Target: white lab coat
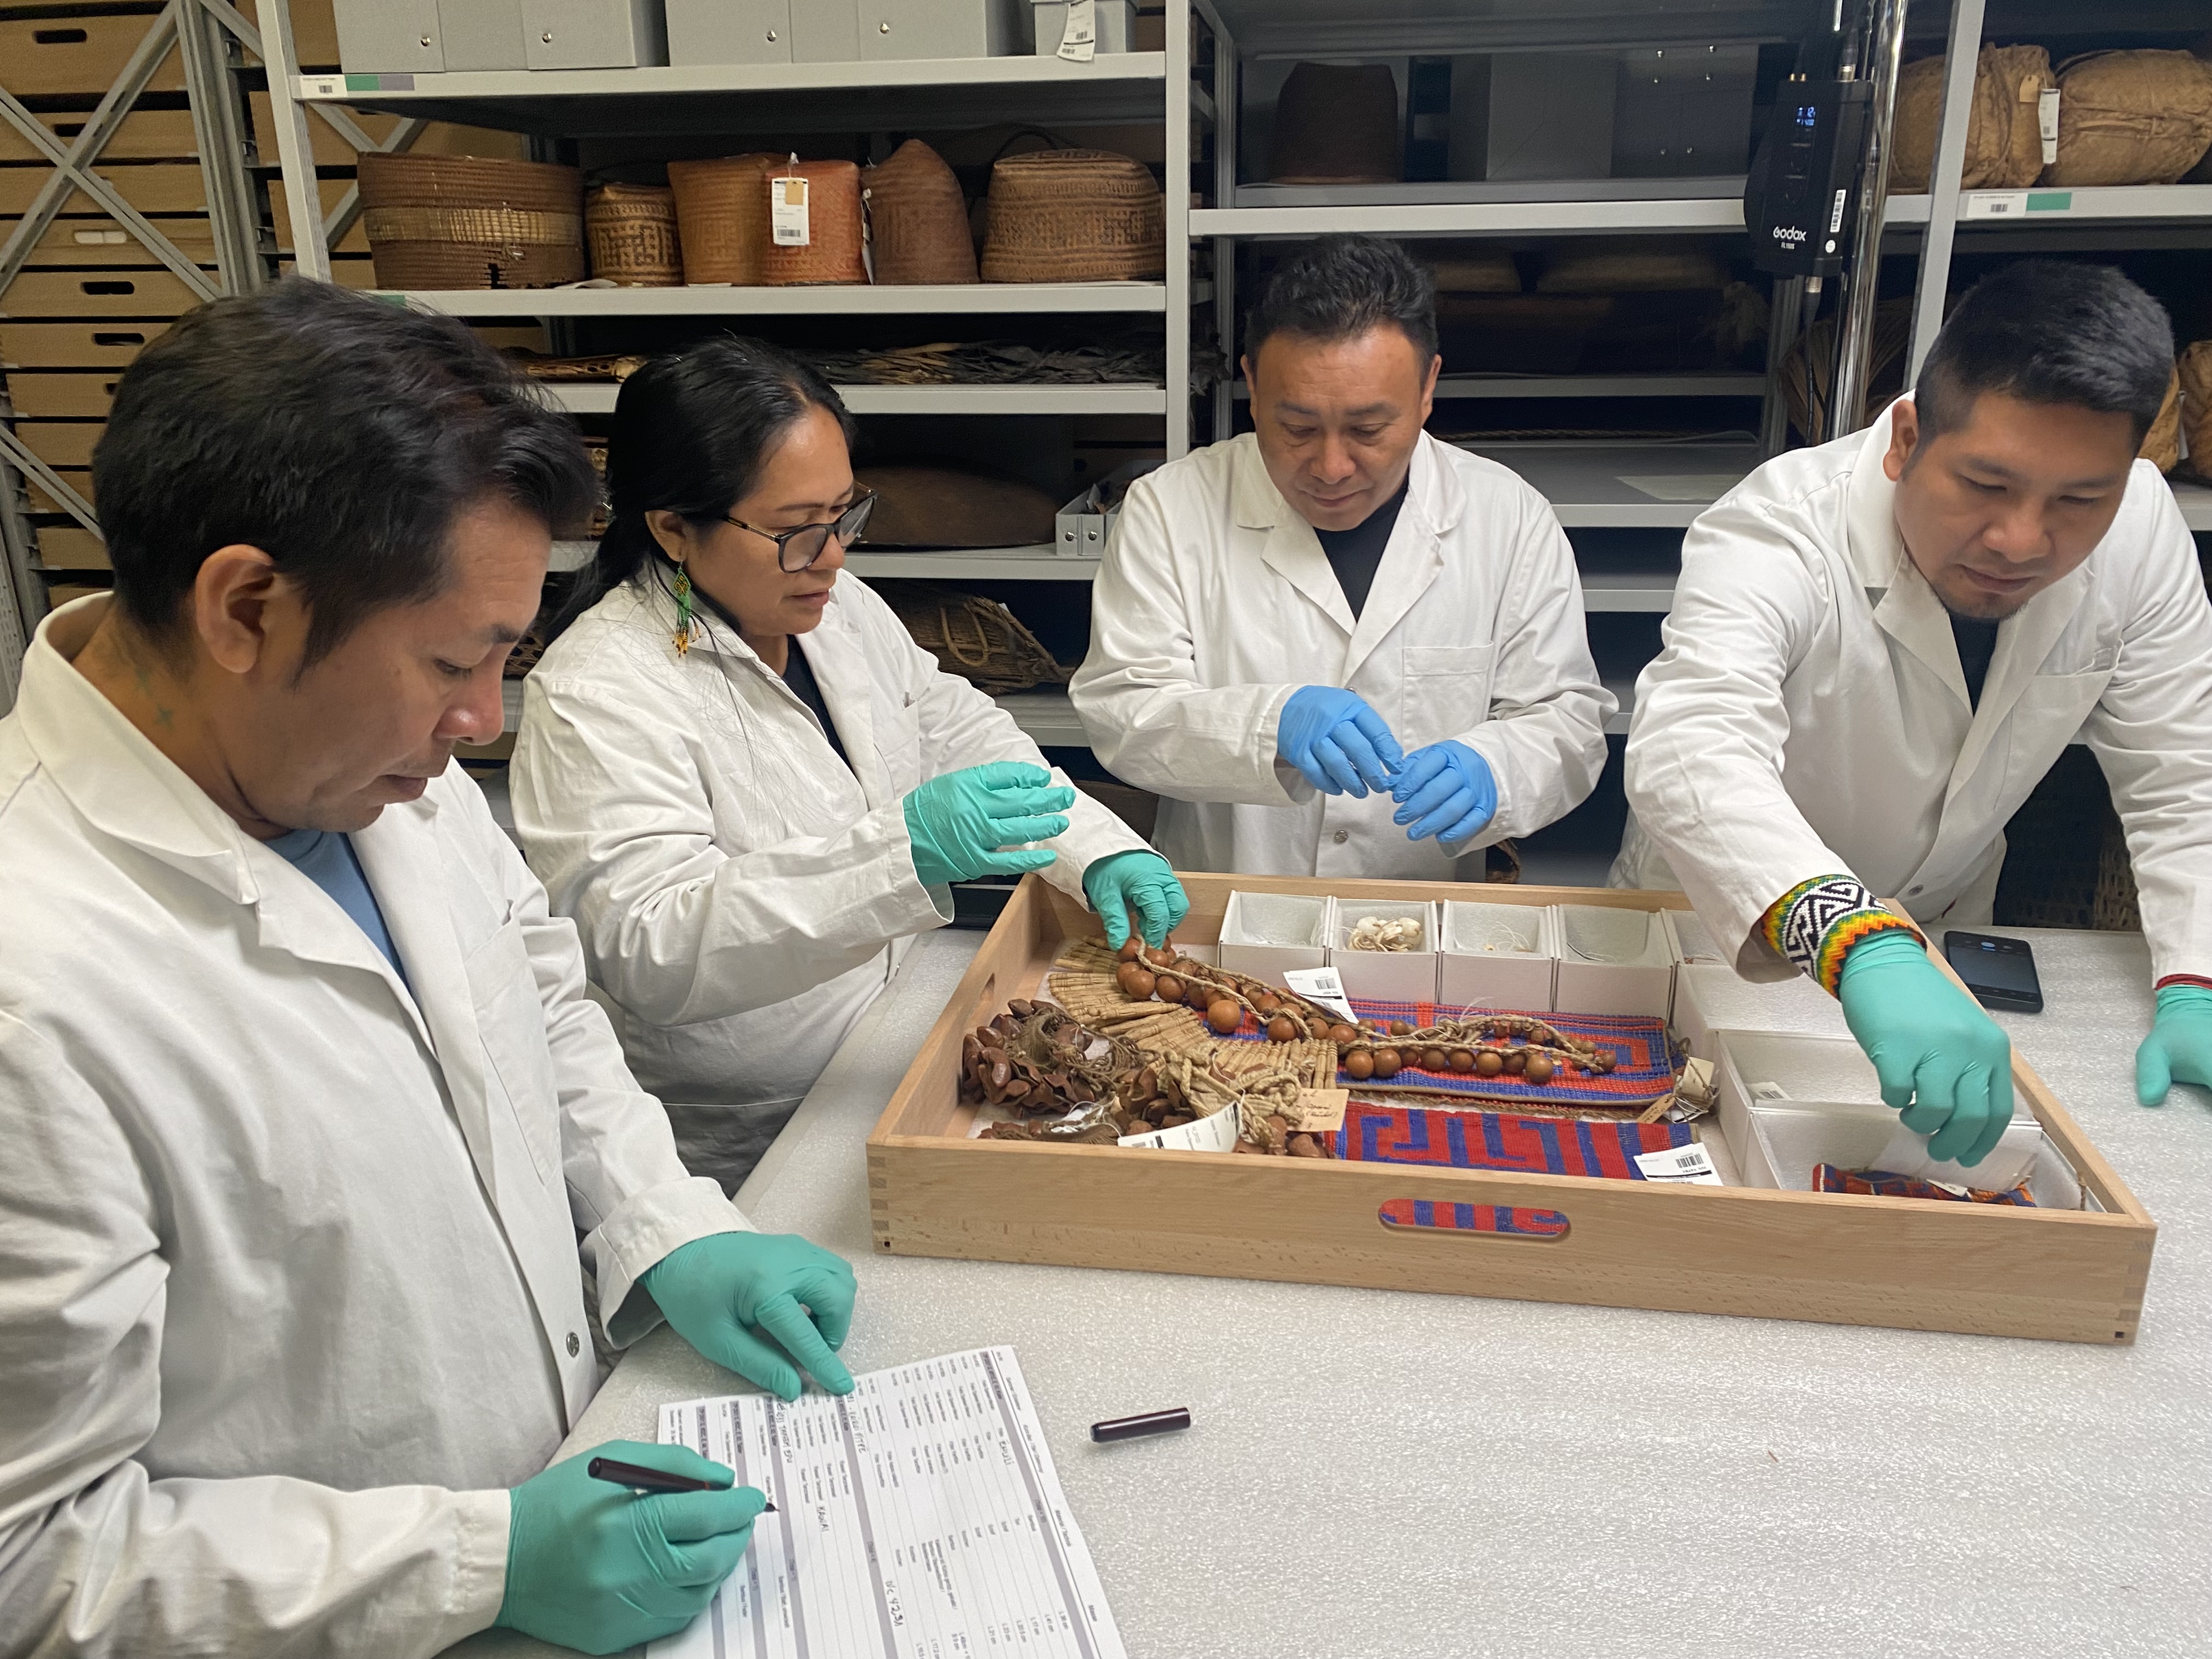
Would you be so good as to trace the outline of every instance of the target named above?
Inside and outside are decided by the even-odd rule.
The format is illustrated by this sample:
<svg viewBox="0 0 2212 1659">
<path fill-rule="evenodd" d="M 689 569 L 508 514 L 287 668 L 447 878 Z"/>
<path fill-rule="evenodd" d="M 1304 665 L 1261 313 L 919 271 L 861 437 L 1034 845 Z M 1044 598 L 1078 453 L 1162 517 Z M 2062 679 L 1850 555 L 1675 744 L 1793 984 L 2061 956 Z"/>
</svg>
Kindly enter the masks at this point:
<svg viewBox="0 0 2212 1659">
<path fill-rule="evenodd" d="M 580 1285 L 578 1234 L 614 1341 L 627 1344 L 659 1320 L 635 1277 L 679 1243 L 746 1224 L 709 1182 L 685 1177 L 657 1103 L 635 1089 L 603 1017 L 586 997 L 575 940 L 458 770 L 353 838 L 413 991 L 329 896 L 226 816 L 70 665 L 108 599 L 94 596 L 50 616 L 26 659 L 19 702 L 0 735 L 0 1654 L 429 1655 L 493 1620 L 503 1598 L 509 1486 L 539 1471 L 592 1395 L 598 1378 Z"/>
<path fill-rule="evenodd" d="M 805 703 L 719 620 L 680 657 L 672 647 L 673 604 L 649 576 L 616 587 L 561 635 L 529 677 L 510 775 L 516 831 L 557 913 L 576 920 L 592 980 L 617 1007 L 617 1026 L 636 1076 L 672 1104 L 679 1148 L 689 1168 L 734 1184 L 751 1166 L 884 984 L 912 937 L 951 919 L 949 889 L 925 889 L 916 874 L 901 800 L 927 779 L 995 759 L 1044 764 L 1037 747 L 988 696 L 939 667 L 878 596 L 849 574 L 841 576 L 817 628 L 798 637 L 851 763 L 841 763 Z M 1109 811 L 1080 793 L 1045 878 L 1081 902 L 1081 872 L 1093 859 L 1145 844 Z"/>
<path fill-rule="evenodd" d="M 1978 711 L 1971 707 L 1947 613 L 1903 548 L 1883 460 L 1892 433 L 1887 411 L 1868 431 L 1771 459 L 1702 515 L 1689 532 L 1663 649 L 1640 677 L 1626 768 L 1632 818 L 1613 877 L 1616 885 L 1682 887 L 1748 977 L 1777 978 L 1791 971 L 1756 933 L 1762 912 L 1800 881 L 1844 872 L 1905 906 L 1923 925 L 1986 925 L 2009 817 L 2078 732 L 2100 762 L 2124 823 L 2156 974 L 2212 971 L 2212 614 L 2193 545 L 2167 486 L 2149 462 L 2136 461 L 2112 527 L 2084 562 L 2002 624 Z"/>
<path fill-rule="evenodd" d="M 1154 841 L 1177 869 L 1450 880 L 1466 853 L 1468 878 L 1481 880 L 1480 848 L 1552 823 L 1589 794 L 1607 757 L 1602 726 L 1617 706 L 1591 664 L 1573 552 L 1547 501 L 1509 470 L 1423 435 L 1413 452 L 1407 495 L 1357 623 L 1315 532 L 1273 487 L 1252 434 L 1203 448 L 1135 482 L 1127 496 L 1095 585 L 1091 648 L 1070 690 L 1101 762 L 1126 781 L 1163 795 Z M 1482 753 L 1498 782 L 1497 816 L 1475 839 L 1449 848 L 1408 839 L 1389 797 L 1321 794 L 1276 753 L 1283 704 L 1303 684 L 1348 687 L 1381 714 L 1407 752 L 1452 738 Z"/>
</svg>

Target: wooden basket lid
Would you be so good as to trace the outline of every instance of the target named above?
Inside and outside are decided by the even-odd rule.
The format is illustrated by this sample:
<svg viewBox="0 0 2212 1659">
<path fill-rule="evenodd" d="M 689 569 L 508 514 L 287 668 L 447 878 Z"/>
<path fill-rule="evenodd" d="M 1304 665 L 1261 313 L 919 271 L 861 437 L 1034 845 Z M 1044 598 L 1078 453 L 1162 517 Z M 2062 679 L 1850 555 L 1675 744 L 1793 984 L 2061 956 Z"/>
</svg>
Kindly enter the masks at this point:
<svg viewBox="0 0 2212 1659">
<path fill-rule="evenodd" d="M 365 210 L 383 207 L 428 206 L 513 210 L 580 216 L 582 190 L 580 173 L 574 167 L 502 159 L 364 152 L 358 159 L 359 198 Z"/>
</svg>

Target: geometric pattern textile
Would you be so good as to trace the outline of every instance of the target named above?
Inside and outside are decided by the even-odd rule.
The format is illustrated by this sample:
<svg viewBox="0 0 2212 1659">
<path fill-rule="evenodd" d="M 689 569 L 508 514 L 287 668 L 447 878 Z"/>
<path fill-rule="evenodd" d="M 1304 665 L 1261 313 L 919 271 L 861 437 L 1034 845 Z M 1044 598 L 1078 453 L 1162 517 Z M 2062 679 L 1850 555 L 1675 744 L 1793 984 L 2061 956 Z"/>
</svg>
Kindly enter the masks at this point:
<svg viewBox="0 0 2212 1659">
<path fill-rule="evenodd" d="M 1899 929 L 1919 934 L 1908 921 L 1881 906 L 1871 890 L 1847 874 L 1812 878 L 1790 890 L 1762 916 L 1762 928 L 1769 945 L 1832 994 L 1837 992 L 1844 961 L 1852 945 L 1875 933 Z"/>
<path fill-rule="evenodd" d="M 1935 1200 L 2036 1207 L 2026 1182 L 2013 1189 L 2001 1191 L 1972 1188 L 1960 1189 L 1878 1169 L 1849 1170 L 1825 1163 L 1814 1167 L 1811 1191 L 1887 1196 Z"/>
<path fill-rule="evenodd" d="M 1685 1146 L 1693 1138 L 1689 1125 L 1524 1117 L 1517 1115 L 1388 1106 L 1355 1101 L 1349 1107 L 1335 1146 L 1338 1158 L 1357 1161 L 1635 1180 L 1644 1179 L 1632 1161 L 1635 1154 Z M 1395 1199 L 1380 1206 L 1380 1217 L 1388 1226 L 1555 1237 L 1567 1231 L 1567 1217 L 1556 1211 L 1428 1200 Z"/>
</svg>

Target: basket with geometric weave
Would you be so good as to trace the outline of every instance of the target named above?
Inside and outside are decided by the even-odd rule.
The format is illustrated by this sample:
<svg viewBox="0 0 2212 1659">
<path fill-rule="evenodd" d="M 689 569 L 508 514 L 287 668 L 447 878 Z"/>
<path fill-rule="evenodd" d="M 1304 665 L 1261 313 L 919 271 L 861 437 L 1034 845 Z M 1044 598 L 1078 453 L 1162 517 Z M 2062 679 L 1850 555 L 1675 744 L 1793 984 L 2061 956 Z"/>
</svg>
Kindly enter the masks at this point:
<svg viewBox="0 0 2212 1659">
<path fill-rule="evenodd" d="M 968 679 L 987 693 L 1001 694 L 1067 683 L 1073 670 L 1059 663 L 1024 625 L 999 602 L 938 583 L 900 580 L 877 588 L 919 645 L 936 657 L 944 671 Z"/>
<path fill-rule="evenodd" d="M 2072 745 L 2032 792 L 2006 826 L 2007 849 L 1992 907 L 1997 925 L 2111 931 L 2139 931 L 2142 925 L 2136 888 L 2123 826 L 2112 805 L 2102 769 L 2087 748 Z"/>
</svg>

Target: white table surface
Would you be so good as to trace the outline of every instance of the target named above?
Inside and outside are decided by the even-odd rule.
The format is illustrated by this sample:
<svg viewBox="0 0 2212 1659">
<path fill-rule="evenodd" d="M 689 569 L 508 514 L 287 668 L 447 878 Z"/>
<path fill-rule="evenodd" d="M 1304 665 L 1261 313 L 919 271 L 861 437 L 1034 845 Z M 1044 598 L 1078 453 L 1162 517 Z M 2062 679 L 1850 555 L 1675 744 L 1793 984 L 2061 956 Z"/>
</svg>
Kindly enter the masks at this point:
<svg viewBox="0 0 2212 1659">
<path fill-rule="evenodd" d="M 2049 1012 L 1997 1017 L 2160 1224 L 2137 1342 L 2114 1347 L 1133 1273 L 873 1256 L 862 1144 L 981 937 L 933 934 L 843 1048 L 739 1197 L 762 1230 L 800 1231 L 854 1260 L 861 1296 L 845 1358 L 859 1370 L 1000 1341 L 1016 1346 L 1132 1659 L 1779 1659 L 1779 1656 L 2200 1656 L 2212 1652 L 2212 1109 L 2193 1091 L 2151 1112 L 2132 1099 L 2132 1050 L 2148 1019 L 2148 960 L 2140 936 L 2011 930 L 2034 940 Z M 660 1330 L 621 1364 L 562 1455 L 617 1437 L 652 1439 L 660 1402 L 746 1388 Z M 1092 1420 L 1176 1405 L 1191 1408 L 1194 1429 L 1103 1448 L 1087 1439 Z M 1842 1030 L 1832 1003 L 1784 997 L 1778 1027 Z M 475 1659 L 566 1651 L 493 1632 L 456 1649 Z"/>
</svg>

